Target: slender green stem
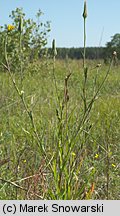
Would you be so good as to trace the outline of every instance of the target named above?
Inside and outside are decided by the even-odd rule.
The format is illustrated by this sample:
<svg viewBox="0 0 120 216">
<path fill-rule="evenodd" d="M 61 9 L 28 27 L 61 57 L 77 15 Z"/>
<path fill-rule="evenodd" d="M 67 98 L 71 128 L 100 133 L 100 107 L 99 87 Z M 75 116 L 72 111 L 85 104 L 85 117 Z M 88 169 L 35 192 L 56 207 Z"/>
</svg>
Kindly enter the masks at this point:
<svg viewBox="0 0 120 216">
<path fill-rule="evenodd" d="M 4 179 L 0 177 L 0 181 L 7 183 L 17 188 L 25 191 L 28 192 L 28 189 L 23 187 L 22 187 L 14 182 L 13 182 L 9 180 Z M 34 195 L 39 198 L 42 199 L 43 199 L 43 197 L 38 195 L 39 194 L 34 193 L 30 191 L 30 194 Z"/>
<path fill-rule="evenodd" d="M 107 200 L 109 200 L 109 155 L 108 142 L 107 145 L 107 152 L 106 165 L 107 163 L 106 168 L 106 173 L 107 185 L 106 184 L 107 190 Z"/>
<path fill-rule="evenodd" d="M 21 83 L 21 88 L 23 88 L 23 58 L 22 54 L 23 56 L 22 47 L 22 32 L 20 32 L 20 38 L 19 42 L 20 50 L 20 69 Z"/>
<path fill-rule="evenodd" d="M 87 78 L 87 74 L 88 70 L 86 66 L 86 18 L 84 18 L 84 45 L 83 60 L 83 66 L 84 76 L 83 91 L 83 95 L 84 109 L 84 113 L 86 113 L 87 105 L 86 90 Z"/>
<path fill-rule="evenodd" d="M 80 122 L 76 131 L 75 130 L 75 134 L 73 134 L 71 141 L 69 144 L 69 148 L 67 154 L 66 152 L 66 156 L 63 164 L 63 169 L 65 165 L 67 160 L 68 160 L 70 152 L 73 150 L 74 146 L 75 140 L 79 133 L 82 131 L 85 124 L 88 118 L 89 114 L 96 99 L 96 97 L 97 97 L 105 82 L 111 70 L 111 69 L 113 62 L 114 56 L 113 56 L 107 72 L 106 73 L 106 74 L 98 89 L 91 100 L 87 107 L 86 114 L 85 112 Z"/>
<path fill-rule="evenodd" d="M 84 18 L 84 46 L 83 59 L 83 68 L 85 68 L 85 64 L 86 56 L 86 18 Z"/>
<path fill-rule="evenodd" d="M 25 101 L 24 96 L 24 92 L 21 91 L 21 93 L 17 85 L 16 84 L 15 80 L 14 79 L 10 68 L 8 59 L 7 54 L 7 47 L 6 49 L 7 42 L 7 38 L 6 36 L 5 45 L 5 57 L 6 65 L 2 63 L 2 65 L 6 68 L 9 73 L 10 76 L 15 89 L 17 92 L 19 96 L 20 97 L 24 107 L 28 115 L 32 125 L 33 131 L 37 140 L 38 147 L 39 145 L 41 149 L 41 150 L 45 157 L 46 155 L 46 153 L 42 145 L 38 134 L 36 128 L 34 121 L 33 115 L 32 111 L 29 110 Z"/>
<path fill-rule="evenodd" d="M 87 76 L 88 70 L 86 66 L 86 17 L 84 17 L 84 47 L 83 60 L 83 64 L 84 76 L 83 91 L 83 96 L 84 110 L 84 115 L 86 113 L 87 109 L 87 92 L 85 91 L 87 91 L 86 87 L 87 81 Z M 87 124 L 85 127 L 84 137 L 85 135 L 85 143 L 86 145 L 87 132 L 86 134 L 87 128 Z"/>
</svg>

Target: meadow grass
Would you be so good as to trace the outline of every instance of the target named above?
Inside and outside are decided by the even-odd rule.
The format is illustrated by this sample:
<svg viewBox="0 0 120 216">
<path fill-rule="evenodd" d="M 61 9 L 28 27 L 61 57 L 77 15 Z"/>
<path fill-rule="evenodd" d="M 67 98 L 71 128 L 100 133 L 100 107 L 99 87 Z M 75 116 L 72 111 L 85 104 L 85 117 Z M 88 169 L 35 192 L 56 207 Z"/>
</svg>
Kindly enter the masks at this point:
<svg viewBox="0 0 120 216">
<path fill-rule="evenodd" d="M 44 62 L 36 62 L 29 65 L 25 72 L 23 81 L 24 91 L 24 99 L 28 109 L 32 113 L 37 134 L 39 138 L 38 142 L 33 126 L 22 101 L 14 87 L 8 72 L 1 72 L 0 75 L 0 157 L 1 168 L 0 173 L 0 199 L 119 199 L 119 165 L 120 161 L 119 157 L 120 141 L 120 86 L 119 81 L 120 79 L 119 66 L 112 68 L 104 85 L 100 92 L 95 99 L 89 117 L 81 124 L 84 113 L 84 104 L 82 95 L 84 79 L 83 78 L 83 70 L 82 61 L 72 60 L 67 59 L 66 61 L 57 60 L 54 67 L 55 78 L 53 75 L 53 65 L 52 61 Z M 89 68 L 86 86 L 87 102 L 88 104 L 94 93 L 99 87 L 106 74 L 109 67 L 103 64 L 99 69 L 96 66 L 99 62 L 93 61 L 89 63 Z M 21 89 L 21 77 L 18 73 L 12 74 L 18 88 Z M 71 73 L 67 83 L 67 94 L 69 94 L 69 100 L 65 100 L 65 78 Z M 55 80 L 58 88 L 56 93 Z M 41 145 L 44 151 L 41 151 Z"/>
</svg>

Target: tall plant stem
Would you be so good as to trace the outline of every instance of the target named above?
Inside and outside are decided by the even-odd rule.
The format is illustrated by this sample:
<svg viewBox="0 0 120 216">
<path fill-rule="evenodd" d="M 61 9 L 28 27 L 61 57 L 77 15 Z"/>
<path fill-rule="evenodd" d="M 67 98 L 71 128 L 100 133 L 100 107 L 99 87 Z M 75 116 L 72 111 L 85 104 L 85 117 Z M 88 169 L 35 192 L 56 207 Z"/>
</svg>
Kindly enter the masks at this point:
<svg viewBox="0 0 120 216">
<path fill-rule="evenodd" d="M 34 134 L 36 138 L 38 147 L 40 147 L 42 153 L 46 158 L 46 153 L 42 145 L 41 141 L 37 132 L 36 126 L 34 121 L 33 112 L 30 110 L 29 109 L 26 103 L 24 96 L 24 92 L 19 90 L 19 89 L 16 83 L 14 78 L 13 77 L 10 67 L 7 54 L 7 37 L 6 35 L 5 44 L 5 58 L 6 64 L 3 64 L 2 62 L 2 64 L 6 70 L 7 70 L 12 81 L 14 87 L 20 98 L 25 109 L 27 114 L 28 114 L 32 127 Z"/>
<path fill-rule="evenodd" d="M 86 54 L 86 18 L 84 18 L 84 45 L 83 58 L 83 67 L 85 70 L 85 66 Z"/>
<path fill-rule="evenodd" d="M 107 144 L 106 149 L 107 147 L 106 151 L 107 149 L 106 153 L 107 151 L 106 160 L 106 177 L 107 181 L 106 184 L 107 196 L 107 200 L 109 200 L 109 145 L 107 141 Z"/>
<path fill-rule="evenodd" d="M 83 90 L 83 96 L 84 110 L 84 114 L 86 114 L 87 110 L 87 95 L 86 91 L 87 77 L 88 68 L 86 66 L 86 17 L 84 17 L 84 45 L 83 60 L 83 67 L 84 75 Z M 87 135 L 87 124 L 85 127 L 84 137 L 85 135 L 85 143 L 86 145 Z"/>
<path fill-rule="evenodd" d="M 20 32 L 19 44 L 20 50 L 20 69 L 21 83 L 21 88 L 23 88 L 23 61 L 22 63 L 23 59 L 22 46 L 22 32 Z"/>
<path fill-rule="evenodd" d="M 83 98 L 84 108 L 84 112 L 85 114 L 87 109 L 87 105 L 86 96 L 87 98 L 86 93 L 86 88 L 87 78 L 87 74 L 88 70 L 86 66 L 86 18 L 84 18 L 84 45 L 83 60 L 83 67 L 84 75 L 83 90 Z"/>
</svg>

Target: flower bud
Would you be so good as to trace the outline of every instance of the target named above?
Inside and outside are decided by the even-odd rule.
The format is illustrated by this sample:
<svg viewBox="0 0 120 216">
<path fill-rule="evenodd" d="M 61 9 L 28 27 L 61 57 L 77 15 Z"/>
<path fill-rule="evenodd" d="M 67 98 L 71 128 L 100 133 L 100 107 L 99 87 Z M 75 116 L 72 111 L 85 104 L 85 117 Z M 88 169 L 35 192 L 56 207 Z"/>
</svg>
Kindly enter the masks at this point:
<svg viewBox="0 0 120 216">
<path fill-rule="evenodd" d="M 84 0 L 84 5 L 83 18 L 86 19 L 87 17 L 87 5 L 86 0 Z"/>
<path fill-rule="evenodd" d="M 53 39 L 52 44 L 52 50 L 53 56 L 56 56 L 57 55 L 57 51 L 56 46 L 55 39 Z"/>
<path fill-rule="evenodd" d="M 18 30 L 21 34 L 23 30 L 23 20 L 22 16 L 20 16 L 18 29 Z"/>
</svg>

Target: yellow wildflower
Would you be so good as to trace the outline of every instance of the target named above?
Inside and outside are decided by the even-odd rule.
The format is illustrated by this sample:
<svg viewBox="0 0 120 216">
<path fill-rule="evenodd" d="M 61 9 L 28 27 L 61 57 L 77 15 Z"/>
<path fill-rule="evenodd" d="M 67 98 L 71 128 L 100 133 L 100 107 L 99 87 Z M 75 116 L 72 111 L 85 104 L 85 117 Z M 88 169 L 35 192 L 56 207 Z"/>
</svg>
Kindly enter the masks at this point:
<svg viewBox="0 0 120 216">
<path fill-rule="evenodd" d="M 95 156 L 96 160 L 99 156 L 97 153 Z"/>
<path fill-rule="evenodd" d="M 112 167 L 114 167 L 115 169 L 116 165 L 112 163 Z"/>
<path fill-rule="evenodd" d="M 9 31 L 11 31 L 16 28 L 14 26 L 9 24 L 7 27 L 8 32 Z"/>
<path fill-rule="evenodd" d="M 76 156 L 77 155 L 73 152 L 72 151 L 72 156 Z"/>
<path fill-rule="evenodd" d="M 24 163 L 26 163 L 26 160 L 23 160 Z"/>
</svg>

